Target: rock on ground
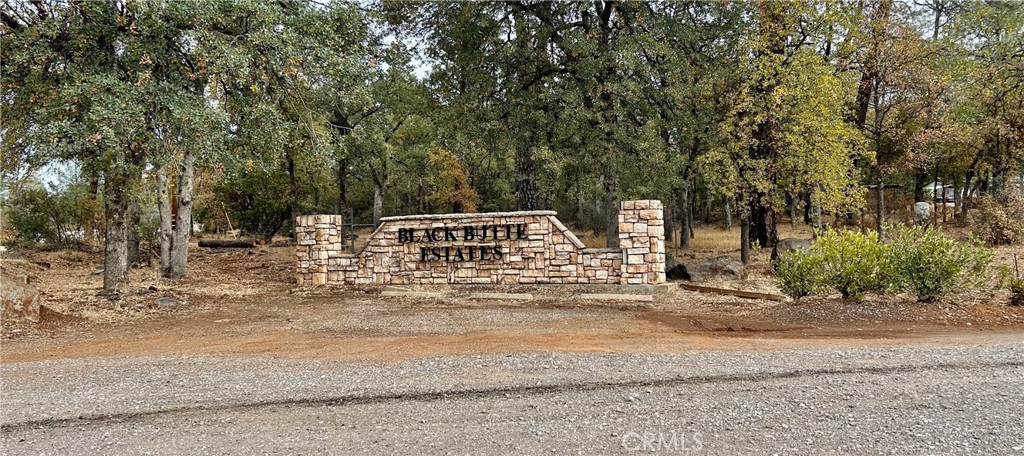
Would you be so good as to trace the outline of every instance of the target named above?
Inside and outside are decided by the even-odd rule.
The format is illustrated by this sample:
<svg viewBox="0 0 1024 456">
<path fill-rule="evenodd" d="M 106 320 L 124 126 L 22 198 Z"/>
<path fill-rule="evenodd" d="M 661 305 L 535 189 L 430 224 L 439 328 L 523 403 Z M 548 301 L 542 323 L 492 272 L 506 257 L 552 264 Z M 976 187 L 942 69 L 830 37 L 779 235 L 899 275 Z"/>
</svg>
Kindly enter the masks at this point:
<svg viewBox="0 0 1024 456">
<path fill-rule="evenodd" d="M 0 314 L 4 320 L 15 321 L 21 321 L 26 320 L 34 322 L 39 322 L 40 304 L 41 299 L 38 289 L 22 280 L 17 280 L 6 277 L 0 277 Z"/>
<path fill-rule="evenodd" d="M 796 251 L 810 250 L 811 243 L 809 240 L 793 238 L 786 238 L 778 241 L 776 247 L 776 251 L 780 254 Z"/>
<path fill-rule="evenodd" d="M 685 280 L 698 281 L 721 280 L 741 280 L 746 278 L 746 270 L 743 264 L 737 259 L 727 256 L 720 256 L 712 259 L 681 264 L 669 269 L 666 275 L 671 280 Z"/>
</svg>

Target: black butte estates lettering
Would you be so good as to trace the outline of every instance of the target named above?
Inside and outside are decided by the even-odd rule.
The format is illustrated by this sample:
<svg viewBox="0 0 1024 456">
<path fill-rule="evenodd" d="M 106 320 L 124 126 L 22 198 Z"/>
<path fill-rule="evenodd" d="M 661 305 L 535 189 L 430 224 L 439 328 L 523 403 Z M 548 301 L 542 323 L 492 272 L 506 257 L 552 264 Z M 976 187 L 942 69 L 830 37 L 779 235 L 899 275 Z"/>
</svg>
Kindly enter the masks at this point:
<svg viewBox="0 0 1024 456">
<path fill-rule="evenodd" d="M 446 226 L 422 229 L 398 228 L 398 243 L 433 243 L 459 241 L 475 241 L 482 242 L 521 239 L 526 239 L 526 224 L 485 224 L 477 226 L 450 227 Z M 476 261 L 501 260 L 505 254 L 499 245 L 487 246 L 470 245 L 466 246 L 435 246 L 420 246 L 420 261 L 427 262 L 438 261 L 453 262 Z"/>
</svg>

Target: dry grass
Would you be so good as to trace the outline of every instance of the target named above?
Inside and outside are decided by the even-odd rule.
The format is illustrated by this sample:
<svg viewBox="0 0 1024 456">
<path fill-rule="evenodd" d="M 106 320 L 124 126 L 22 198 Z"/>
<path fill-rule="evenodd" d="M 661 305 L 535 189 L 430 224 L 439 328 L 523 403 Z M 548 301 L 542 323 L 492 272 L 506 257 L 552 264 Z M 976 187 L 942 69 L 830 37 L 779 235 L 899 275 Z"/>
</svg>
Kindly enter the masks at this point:
<svg viewBox="0 0 1024 456">
<path fill-rule="evenodd" d="M 580 230 L 570 227 L 569 228 L 586 247 L 591 248 L 607 248 L 607 237 L 602 233 L 597 233 L 587 230 Z"/>
<path fill-rule="evenodd" d="M 724 252 L 739 252 L 740 229 L 737 225 L 727 229 L 709 226 L 699 226 L 694 228 L 694 235 L 690 243 L 691 249 Z M 779 239 L 792 238 L 811 239 L 813 235 L 813 229 L 806 225 L 798 225 L 794 227 L 789 224 L 778 224 Z M 679 231 L 675 232 L 675 238 L 679 239 Z"/>
<path fill-rule="evenodd" d="M 703 251 L 728 252 L 734 251 L 739 252 L 740 229 L 734 226 L 733 228 L 729 229 L 714 227 L 696 227 L 690 241 L 690 248 L 694 250 Z M 680 237 L 680 231 L 674 232 L 674 239 L 676 239 L 676 248 Z"/>
<path fill-rule="evenodd" d="M 147 314 L 165 312 L 155 302 L 161 298 L 169 298 L 179 302 L 187 302 L 189 308 L 213 305 L 223 299 L 249 297 L 268 294 L 278 294 L 293 287 L 295 252 L 294 247 L 266 247 L 255 249 L 202 249 L 193 244 L 190 250 L 189 277 L 181 280 L 160 279 L 157 268 L 141 267 L 130 269 L 128 286 L 116 299 L 102 293 L 103 278 L 102 274 L 103 254 L 74 251 L 28 252 L 21 258 L 6 257 L 1 260 L 5 273 L 32 275 L 43 298 L 43 305 L 60 314 L 100 322 L 114 323 L 134 319 Z"/>
<path fill-rule="evenodd" d="M 729 230 L 716 226 L 703 225 L 695 227 L 694 236 L 691 240 L 690 249 L 700 252 L 719 252 L 723 254 L 730 252 L 739 252 L 739 228 L 735 226 Z M 806 225 L 798 225 L 794 228 L 789 224 L 779 224 L 779 238 L 790 238 L 811 239 L 813 234 L 812 228 Z M 595 233 L 588 230 L 581 230 L 570 228 L 588 248 L 606 248 L 606 236 L 602 233 Z M 680 232 L 676 229 L 674 239 L 679 239 Z M 671 244 L 667 246 L 674 250 L 680 250 Z"/>
</svg>

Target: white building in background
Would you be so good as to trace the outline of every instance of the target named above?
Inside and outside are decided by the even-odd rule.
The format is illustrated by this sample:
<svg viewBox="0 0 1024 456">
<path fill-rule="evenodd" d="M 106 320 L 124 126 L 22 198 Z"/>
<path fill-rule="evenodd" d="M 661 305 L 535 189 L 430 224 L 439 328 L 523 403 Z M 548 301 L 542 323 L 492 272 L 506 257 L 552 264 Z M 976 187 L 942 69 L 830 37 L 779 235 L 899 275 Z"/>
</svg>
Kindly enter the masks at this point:
<svg viewBox="0 0 1024 456">
<path fill-rule="evenodd" d="M 952 185 L 944 184 L 941 182 L 932 182 L 925 185 L 924 190 L 927 197 L 934 202 L 939 202 L 952 203 L 955 201 L 954 196 L 955 189 Z"/>
</svg>

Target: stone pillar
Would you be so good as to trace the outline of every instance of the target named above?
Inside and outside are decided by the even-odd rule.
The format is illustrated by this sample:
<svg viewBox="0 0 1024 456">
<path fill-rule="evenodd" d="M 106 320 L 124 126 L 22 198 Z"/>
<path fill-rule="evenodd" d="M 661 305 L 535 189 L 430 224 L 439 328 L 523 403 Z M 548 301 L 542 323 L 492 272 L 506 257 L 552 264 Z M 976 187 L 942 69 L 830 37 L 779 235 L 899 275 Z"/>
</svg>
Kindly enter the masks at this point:
<svg viewBox="0 0 1024 456">
<path fill-rule="evenodd" d="M 665 254 L 665 241 L 663 206 L 659 200 L 622 201 L 618 219 L 619 225 L 618 234 L 623 255 L 620 284 L 657 284 L 664 283 L 666 279 Z"/>
<path fill-rule="evenodd" d="M 326 284 L 328 280 L 328 260 L 332 252 L 341 252 L 344 248 L 341 231 L 344 221 L 342 215 L 305 215 L 296 218 L 295 229 L 297 256 L 297 273 L 296 280 L 299 285 L 312 285 L 317 286 Z"/>
</svg>

